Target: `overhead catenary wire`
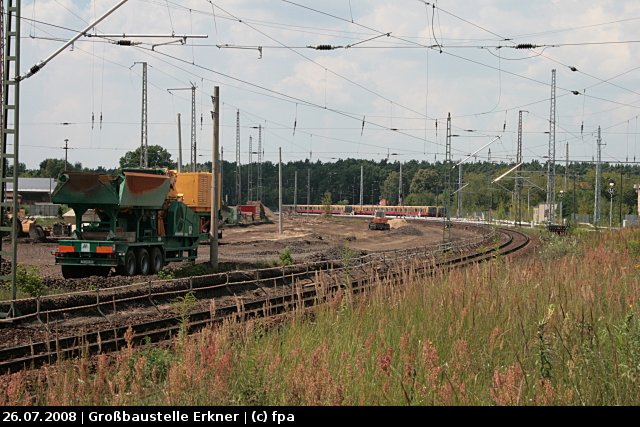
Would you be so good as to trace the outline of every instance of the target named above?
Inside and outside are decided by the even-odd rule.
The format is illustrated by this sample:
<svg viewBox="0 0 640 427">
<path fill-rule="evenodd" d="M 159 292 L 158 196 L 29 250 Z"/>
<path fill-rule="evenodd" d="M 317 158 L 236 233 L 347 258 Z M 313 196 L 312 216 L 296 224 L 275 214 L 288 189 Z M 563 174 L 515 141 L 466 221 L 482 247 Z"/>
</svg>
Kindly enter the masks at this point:
<svg viewBox="0 0 640 427">
<path fill-rule="evenodd" d="M 477 113 L 473 113 L 464 115 L 453 116 L 453 118 L 469 117 L 475 115 L 484 114 L 476 112 Z M 528 104 L 510 108 L 508 109 L 512 110 L 518 109 L 534 104 L 532 103 Z M 532 80 L 537 82 L 541 84 L 548 84 L 548 83 L 531 79 Z M 526 78 L 517 74 L 508 72 L 516 76 Z M 484 64 L 480 63 L 481 65 L 486 66 L 491 68 L 491 66 Z M 633 70 L 630 70 L 621 74 L 625 74 Z M 619 77 L 615 76 L 607 80 Z M 536 101 L 539 102 L 544 102 L 547 100 Z M 557 95 L 560 96 L 564 96 L 567 94 Z M 65 28 L 71 31 L 75 31 L 67 28 Z M 426 47 L 424 46 L 415 46 L 418 47 Z M 64 27 L 57 26 L 60 28 L 64 28 Z M 601 84 L 601 82 L 595 84 Z M 568 90 L 561 88 L 559 89 Z M 475 60 L 471 62 L 476 62 Z M 603 80 L 604 83 L 606 80 Z M 282 46 L 285 47 L 287 46 Z M 467 58 L 462 58 L 465 59 Z"/>
<path fill-rule="evenodd" d="M 398 117 L 398 115 L 397 114 L 393 114 L 391 115 L 394 119 Z M 361 127 L 362 131 L 364 127 L 364 118 L 362 120 L 362 129 Z M 360 120 L 360 117 L 364 117 L 363 116 L 364 115 L 360 114 L 358 120 Z M 325 108 L 326 106 L 326 100 L 325 102 Z M 268 95 L 266 94 L 261 94 L 264 95 Z M 368 117 L 369 117 L 369 115 L 365 116 Z M 402 127 L 405 128 L 407 127 Z M 426 127 L 425 128 L 426 130 Z"/>
</svg>

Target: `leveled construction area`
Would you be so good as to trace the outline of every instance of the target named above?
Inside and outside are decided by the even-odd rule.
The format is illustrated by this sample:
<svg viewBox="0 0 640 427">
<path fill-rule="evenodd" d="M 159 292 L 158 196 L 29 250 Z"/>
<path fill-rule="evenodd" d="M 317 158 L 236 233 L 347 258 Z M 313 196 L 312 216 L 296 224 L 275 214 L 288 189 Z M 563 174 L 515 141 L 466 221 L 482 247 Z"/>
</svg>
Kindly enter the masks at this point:
<svg viewBox="0 0 640 427">
<path fill-rule="evenodd" d="M 339 259 L 342 248 L 346 245 L 352 250 L 358 252 L 373 252 L 412 248 L 433 244 L 442 241 L 443 235 L 442 221 L 416 221 L 394 220 L 390 231 L 368 230 L 369 218 L 302 216 L 290 216 L 283 219 L 283 233 L 279 235 L 277 220 L 269 224 L 225 228 L 219 247 L 219 260 L 223 269 L 237 269 L 261 267 L 276 261 L 281 253 L 287 248 L 295 262 L 314 260 Z M 52 254 L 56 247 L 56 243 L 20 243 L 18 249 L 19 263 L 28 266 L 35 266 L 50 287 L 67 288 L 78 288 L 79 282 L 88 283 L 99 287 L 114 286 L 140 280 L 139 277 L 123 277 L 95 278 L 64 280 Z M 452 240 L 475 236 L 479 232 L 476 228 L 456 227 L 451 230 Z M 209 245 L 201 245 L 198 252 L 198 264 L 209 261 Z M 182 267 L 183 263 L 170 263 L 166 268 L 170 269 Z"/>
</svg>

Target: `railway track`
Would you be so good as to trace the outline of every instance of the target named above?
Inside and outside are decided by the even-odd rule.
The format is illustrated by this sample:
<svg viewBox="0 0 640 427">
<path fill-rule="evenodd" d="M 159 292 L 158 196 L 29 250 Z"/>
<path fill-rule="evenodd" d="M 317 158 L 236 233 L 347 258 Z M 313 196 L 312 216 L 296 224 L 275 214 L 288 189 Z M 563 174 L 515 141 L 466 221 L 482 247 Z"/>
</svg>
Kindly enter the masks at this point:
<svg viewBox="0 0 640 427">
<path fill-rule="evenodd" d="M 35 368 L 44 364 L 84 355 L 116 351 L 130 344 L 154 343 L 169 340 L 181 333 L 193 333 L 209 325 L 221 322 L 230 318 L 240 321 L 250 318 L 276 316 L 326 302 L 345 289 L 355 294 L 365 292 L 375 284 L 375 278 L 396 277 L 409 267 L 424 274 L 430 274 L 449 268 L 458 268 L 520 251 L 530 243 L 527 235 L 515 230 L 497 229 L 496 234 L 502 236 L 496 244 L 484 245 L 473 252 L 444 257 L 425 257 L 423 252 L 408 252 L 392 257 L 383 256 L 372 257 L 365 262 L 354 265 L 342 265 L 330 270 L 312 272 L 305 275 L 292 276 L 287 288 L 283 287 L 280 293 L 272 294 L 265 292 L 265 297 L 248 299 L 244 296 L 234 296 L 231 304 L 219 307 L 211 305 L 208 309 L 162 317 L 137 322 L 130 325 L 111 324 L 92 331 L 84 331 L 63 336 L 48 330 L 43 339 L 32 343 L 0 349 L 0 374 Z"/>
</svg>

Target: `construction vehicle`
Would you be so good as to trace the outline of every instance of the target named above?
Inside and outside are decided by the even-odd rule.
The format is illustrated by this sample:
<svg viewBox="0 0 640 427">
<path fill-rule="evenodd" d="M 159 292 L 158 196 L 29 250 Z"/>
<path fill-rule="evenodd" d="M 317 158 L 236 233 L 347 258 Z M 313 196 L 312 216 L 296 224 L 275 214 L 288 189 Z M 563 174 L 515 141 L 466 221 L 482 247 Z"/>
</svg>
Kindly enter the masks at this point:
<svg viewBox="0 0 640 427">
<path fill-rule="evenodd" d="M 376 210 L 373 219 L 369 223 L 369 230 L 390 230 L 390 226 L 388 222 L 388 218 L 385 216 L 385 212 L 382 210 Z"/>
<path fill-rule="evenodd" d="M 16 235 L 19 237 L 27 237 L 31 238 L 33 242 L 43 242 L 50 233 L 51 232 L 50 228 L 46 228 L 39 224 L 37 224 L 37 218 L 27 216 L 25 210 L 21 208 L 18 211 L 16 221 Z M 13 215 L 10 210 L 6 212 L 5 224 L 9 225 L 11 223 Z"/>
<path fill-rule="evenodd" d="M 209 238 L 206 227 L 210 220 L 211 173 L 192 173 L 184 174 L 164 169 L 126 169 L 114 175 L 91 173 L 68 172 L 61 175 L 52 196 L 53 203 L 65 204 L 74 210 L 76 218 L 75 230 L 70 239 L 60 240 L 55 255 L 55 263 L 60 265 L 64 278 L 76 278 L 94 275 L 105 276 L 114 268 L 118 274 L 129 276 L 154 274 L 161 270 L 168 261 L 195 260 L 199 243 Z M 99 221 L 82 221 L 83 214 L 89 209 L 94 209 Z"/>
</svg>

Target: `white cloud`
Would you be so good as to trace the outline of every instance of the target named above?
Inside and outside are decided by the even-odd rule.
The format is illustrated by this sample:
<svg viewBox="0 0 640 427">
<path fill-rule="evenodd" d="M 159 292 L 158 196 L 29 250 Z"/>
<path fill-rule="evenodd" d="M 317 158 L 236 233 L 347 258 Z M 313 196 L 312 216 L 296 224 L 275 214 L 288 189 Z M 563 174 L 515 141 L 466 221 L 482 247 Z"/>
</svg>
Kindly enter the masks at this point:
<svg viewBox="0 0 640 427">
<path fill-rule="evenodd" d="M 591 145 L 581 142 L 580 125 L 585 122 L 586 140 L 598 125 L 605 129 L 622 122 L 608 138 L 605 156 L 619 158 L 627 155 L 626 121 L 637 117 L 640 94 L 636 84 L 639 69 L 616 77 L 638 66 L 639 49 L 636 43 L 537 48 L 539 57 L 526 50 L 489 48 L 513 43 L 556 44 L 637 40 L 640 4 L 631 0 L 527 2 L 496 0 L 439 2 L 437 14 L 417 1 L 350 1 L 303 2 L 307 6 L 345 19 L 339 19 L 282 2 L 216 0 L 215 23 L 209 2 L 202 0 L 170 2 L 130 1 L 98 26 L 99 32 L 207 34 L 209 39 L 189 41 L 188 45 L 161 46 L 150 52 L 150 44 L 167 40 L 140 39 L 143 49 L 102 43 L 100 39 L 82 39 L 22 85 L 22 161 L 34 168 L 45 157 L 63 157 L 62 142 L 66 137 L 75 149 L 68 157 L 89 166 L 114 166 L 126 151 L 136 149 L 140 138 L 140 68 L 128 69 L 136 61 L 149 61 L 149 141 L 176 151 L 176 113 L 183 113 L 183 141 L 188 141 L 191 99 L 188 92 L 167 93 L 166 89 L 197 83 L 197 134 L 201 153 L 207 155 L 210 138 L 209 95 L 214 84 L 220 84 L 223 107 L 222 143 L 229 159 L 235 146 L 235 108 L 241 108 L 243 147 L 257 122 L 267 126 L 264 136 L 268 159 L 275 160 L 278 145 L 285 148 L 284 159 L 305 158 L 310 148 L 319 156 L 379 158 L 386 147 L 415 159 L 423 150 L 426 125 L 428 140 L 442 142 L 446 114 L 451 111 L 455 132 L 466 136 L 454 140 L 454 157 L 470 151 L 484 139 L 471 136 L 500 134 L 506 119 L 507 128 L 500 151 L 511 158 L 519 108 L 531 111 L 525 118 L 525 157 L 547 155 L 549 102 L 531 103 L 550 98 L 551 68 L 557 68 L 559 144 L 568 139 L 586 160 L 592 158 Z M 40 0 L 23 4 L 23 17 L 77 30 L 115 4 L 116 0 L 102 1 Z M 52 52 L 61 43 L 27 36 L 69 38 L 74 32 L 23 21 L 22 72 Z M 285 95 L 354 114 L 355 119 L 298 103 L 298 129 L 294 137 L 291 127 L 295 117 L 295 101 L 282 101 Z M 381 32 L 392 32 L 393 37 L 382 37 L 349 49 L 318 51 L 304 48 L 321 44 L 344 46 L 365 40 Z M 384 131 L 369 123 L 361 137 L 361 116 L 383 127 L 401 128 L 402 132 Z M 431 50 L 428 57 L 424 49 L 406 43 L 435 44 L 434 34 L 444 51 Z M 425 112 L 440 121 L 437 138 L 433 121 L 420 117 Z M 250 49 L 218 49 L 214 44 L 229 44 Z M 443 155 L 443 146 L 429 144 L 431 161 L 434 147 Z M 568 91 L 584 91 L 589 97 L 567 95 Z M 101 131 L 98 122 L 100 112 L 105 120 Z M 315 61 L 319 66 L 300 56 L 296 51 Z M 92 131 L 91 112 L 97 117 Z M 233 20 L 224 10 L 243 20 Z M 257 46 L 264 48 L 260 60 Z"/>
</svg>

